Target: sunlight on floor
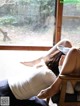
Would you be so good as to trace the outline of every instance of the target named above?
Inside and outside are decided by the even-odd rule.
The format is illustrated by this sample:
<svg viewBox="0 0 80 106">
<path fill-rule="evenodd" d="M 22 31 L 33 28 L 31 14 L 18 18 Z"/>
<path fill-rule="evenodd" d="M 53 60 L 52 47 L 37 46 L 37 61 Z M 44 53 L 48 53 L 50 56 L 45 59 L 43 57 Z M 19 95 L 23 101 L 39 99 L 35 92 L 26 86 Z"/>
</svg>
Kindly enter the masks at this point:
<svg viewBox="0 0 80 106">
<path fill-rule="evenodd" d="M 0 50 L 0 80 L 7 78 L 6 77 L 6 70 L 8 69 L 5 69 L 5 65 L 8 64 L 13 61 L 14 62 L 23 62 L 33 60 L 45 54 L 47 52 L 39 51 L 24 51 L 10 50 L 12 51 L 6 50 Z M 13 67 L 14 67 L 14 66 L 13 65 Z"/>
</svg>

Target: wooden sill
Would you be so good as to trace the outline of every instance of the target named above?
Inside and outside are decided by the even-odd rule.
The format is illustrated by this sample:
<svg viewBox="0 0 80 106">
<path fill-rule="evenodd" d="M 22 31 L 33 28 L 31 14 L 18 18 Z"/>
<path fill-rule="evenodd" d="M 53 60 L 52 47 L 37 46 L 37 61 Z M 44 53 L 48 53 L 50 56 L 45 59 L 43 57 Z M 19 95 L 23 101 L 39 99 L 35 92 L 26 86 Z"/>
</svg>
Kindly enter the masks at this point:
<svg viewBox="0 0 80 106">
<path fill-rule="evenodd" d="M 0 50 L 27 50 L 38 51 L 43 50 L 41 51 L 46 51 L 50 49 L 52 47 L 39 46 L 7 46 L 1 45 L 0 48 Z"/>
</svg>

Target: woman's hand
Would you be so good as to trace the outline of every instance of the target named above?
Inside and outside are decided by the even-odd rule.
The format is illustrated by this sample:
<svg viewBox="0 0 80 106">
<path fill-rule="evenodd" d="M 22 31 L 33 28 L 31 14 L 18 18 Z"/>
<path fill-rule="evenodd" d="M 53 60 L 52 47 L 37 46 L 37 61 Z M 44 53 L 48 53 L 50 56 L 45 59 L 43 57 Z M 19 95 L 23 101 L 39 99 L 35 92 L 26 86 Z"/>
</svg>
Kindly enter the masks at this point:
<svg viewBox="0 0 80 106">
<path fill-rule="evenodd" d="M 61 84 L 62 80 L 58 77 L 60 76 L 58 76 L 55 81 L 56 82 L 52 82 L 54 83 L 49 87 L 41 91 L 37 96 L 38 98 L 42 99 L 49 98 L 57 93 L 60 89 Z"/>
<path fill-rule="evenodd" d="M 50 92 L 52 92 L 50 88 L 51 87 L 49 87 L 45 89 L 40 92 L 37 96 L 38 98 L 43 99 L 48 98 L 52 96 L 52 93 Z"/>
</svg>

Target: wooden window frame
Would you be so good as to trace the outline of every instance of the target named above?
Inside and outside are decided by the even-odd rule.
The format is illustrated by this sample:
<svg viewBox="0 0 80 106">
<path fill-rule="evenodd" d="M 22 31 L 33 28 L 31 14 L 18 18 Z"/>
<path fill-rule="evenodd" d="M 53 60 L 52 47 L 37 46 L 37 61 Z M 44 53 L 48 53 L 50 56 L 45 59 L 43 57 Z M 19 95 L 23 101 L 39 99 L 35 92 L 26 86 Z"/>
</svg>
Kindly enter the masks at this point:
<svg viewBox="0 0 80 106">
<path fill-rule="evenodd" d="M 56 12 L 57 10 L 56 15 L 56 21 L 55 34 L 55 39 L 54 40 L 55 44 L 61 40 L 61 35 L 62 23 L 63 10 L 63 3 L 60 3 L 60 0 L 57 0 L 57 8 Z"/>
<path fill-rule="evenodd" d="M 55 28 L 54 39 L 53 40 L 54 44 L 53 45 L 59 41 L 61 37 L 61 31 L 62 21 L 62 17 L 63 5 L 64 4 L 60 3 L 60 0 L 56 0 L 56 7 L 55 5 L 56 9 L 55 16 L 56 17 Z M 47 47 L 45 46 L 9 46 L 5 45 L 4 47 L 4 45 L 0 45 L 0 50 L 28 50 L 37 51 L 41 50 L 44 51 L 49 50 L 52 46 Z"/>
</svg>

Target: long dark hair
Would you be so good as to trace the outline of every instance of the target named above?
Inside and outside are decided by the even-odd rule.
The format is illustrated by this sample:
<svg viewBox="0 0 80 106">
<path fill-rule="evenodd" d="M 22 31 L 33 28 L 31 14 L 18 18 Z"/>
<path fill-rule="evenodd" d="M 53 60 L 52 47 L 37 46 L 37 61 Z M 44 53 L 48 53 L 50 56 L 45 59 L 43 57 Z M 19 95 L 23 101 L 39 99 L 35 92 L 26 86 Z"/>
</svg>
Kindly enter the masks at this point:
<svg viewBox="0 0 80 106">
<path fill-rule="evenodd" d="M 61 57 L 63 54 L 62 52 L 58 51 L 57 51 L 51 55 L 48 61 L 46 61 L 46 64 L 50 70 L 52 70 L 56 75 L 56 77 L 59 73 L 58 64 L 59 66 L 59 61 Z"/>
</svg>

